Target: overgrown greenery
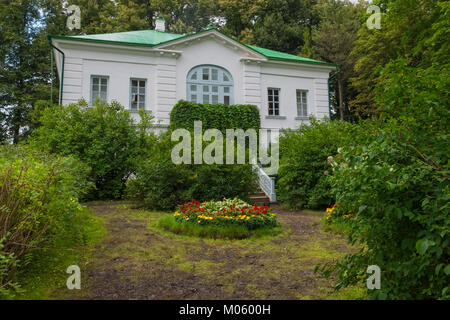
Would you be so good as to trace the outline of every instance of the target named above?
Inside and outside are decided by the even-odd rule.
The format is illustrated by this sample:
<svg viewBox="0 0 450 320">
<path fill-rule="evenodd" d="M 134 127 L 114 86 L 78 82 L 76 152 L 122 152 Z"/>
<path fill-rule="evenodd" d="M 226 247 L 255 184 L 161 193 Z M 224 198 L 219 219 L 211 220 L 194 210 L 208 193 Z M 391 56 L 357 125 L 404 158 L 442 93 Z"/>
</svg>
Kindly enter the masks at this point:
<svg viewBox="0 0 450 320">
<path fill-rule="evenodd" d="M 448 105 L 449 94 L 442 94 L 442 89 L 449 86 L 449 80 L 428 70 L 419 71 L 405 66 L 406 61 L 400 60 L 385 69 L 386 83 L 381 98 L 387 108 L 385 121 L 378 127 L 365 133 L 373 136 L 371 143 L 344 148 L 340 157 L 336 159 L 335 171 L 331 179 L 336 201 L 340 202 L 335 219 L 344 214 L 354 213 L 345 221 L 349 228 L 349 241 L 362 243 L 365 248 L 358 253 L 349 255 L 336 265 L 327 269 L 327 273 L 337 270 L 339 277 L 338 287 L 355 283 L 364 276 L 366 265 L 377 264 L 382 270 L 381 288 L 373 293 L 374 298 L 403 299 L 450 298 L 449 283 L 450 270 L 449 259 L 450 228 L 449 209 L 450 194 L 448 144 L 448 124 L 450 120 Z"/>
<path fill-rule="evenodd" d="M 20 284 L 15 283 L 14 274 L 18 267 L 23 267 L 29 259 L 29 254 L 36 249 L 44 247 L 52 247 L 57 239 L 63 236 L 66 243 L 82 243 L 85 239 L 80 214 L 83 210 L 78 201 L 88 190 L 90 186 L 86 181 L 87 169 L 85 165 L 70 157 L 66 158 L 58 157 L 20 147 L 3 146 L 0 150 L 0 223 L 1 227 L 0 232 L 0 297 L 7 298 L 13 297 L 20 288 Z"/>
<path fill-rule="evenodd" d="M 158 136 L 151 153 L 137 165 L 135 176 L 128 180 L 126 193 L 128 197 L 139 202 L 148 208 L 167 210 L 174 209 L 178 204 L 197 199 L 201 201 L 238 197 L 247 200 L 257 187 L 256 176 L 250 164 L 192 164 L 174 164 L 171 158 L 172 149 L 178 143 L 171 141 L 171 132 L 169 131 Z"/>
<path fill-rule="evenodd" d="M 96 184 L 89 194 L 90 199 L 121 198 L 125 186 L 125 181 L 134 170 L 137 163 L 151 151 L 153 136 L 148 130 L 151 124 L 149 116 L 144 112 L 140 113 L 142 121 L 137 127 L 131 117 L 129 112 L 116 102 L 109 104 L 99 101 L 92 107 L 88 107 L 84 101 L 66 106 L 48 106 L 41 113 L 39 120 L 39 127 L 34 131 L 29 143 L 33 147 L 63 156 L 69 155 L 81 160 L 90 167 L 89 180 Z"/>
<path fill-rule="evenodd" d="M 226 129 L 241 129 L 245 130 L 250 129 L 255 129 L 257 133 L 260 128 L 260 118 L 259 109 L 253 105 L 244 105 L 202 104 L 180 100 L 173 108 L 170 115 L 170 125 L 172 129 L 180 128 L 184 128 L 191 131 L 194 129 L 194 121 L 201 121 L 203 130 L 210 129 L 219 129 L 224 135 Z"/>
<path fill-rule="evenodd" d="M 296 131 L 285 131 L 280 138 L 280 165 L 276 187 L 278 200 L 291 209 L 312 208 L 323 208 L 330 205 L 334 201 L 328 177 L 331 173 L 327 161 L 328 157 L 336 154 L 339 148 L 346 144 L 352 137 L 352 131 L 356 130 L 349 123 L 340 121 L 330 121 L 329 119 L 319 120 L 312 119 L 310 125 L 302 124 Z"/>
</svg>

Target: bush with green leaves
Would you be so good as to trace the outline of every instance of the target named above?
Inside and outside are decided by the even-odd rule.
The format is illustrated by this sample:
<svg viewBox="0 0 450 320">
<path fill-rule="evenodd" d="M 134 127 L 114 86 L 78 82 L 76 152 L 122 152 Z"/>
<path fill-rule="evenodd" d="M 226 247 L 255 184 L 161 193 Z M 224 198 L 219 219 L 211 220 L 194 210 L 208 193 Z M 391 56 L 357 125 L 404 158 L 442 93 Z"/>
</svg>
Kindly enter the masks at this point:
<svg viewBox="0 0 450 320">
<path fill-rule="evenodd" d="M 202 121 L 202 126 L 204 130 L 209 129 L 217 129 L 224 133 L 226 129 L 241 129 L 246 130 L 252 128 L 258 132 L 260 128 L 260 118 L 259 109 L 254 105 L 239 105 L 209 104 L 202 104 L 180 100 L 173 108 L 170 115 L 170 127 L 173 129 L 180 128 L 184 128 L 191 131 L 194 129 L 194 121 Z"/>
<path fill-rule="evenodd" d="M 125 181 L 134 170 L 137 163 L 151 151 L 153 135 L 148 131 L 151 120 L 145 112 L 140 113 L 142 121 L 136 126 L 128 111 L 116 102 L 109 104 L 99 101 L 92 107 L 88 107 L 82 99 L 79 103 L 62 106 L 56 106 L 46 107 L 41 113 L 39 120 L 39 126 L 33 132 L 30 143 L 33 147 L 64 156 L 74 156 L 87 164 L 91 169 L 89 180 L 95 183 L 95 187 L 89 195 L 89 198 L 121 198 L 125 186 Z"/>
<path fill-rule="evenodd" d="M 37 248 L 44 246 L 50 246 L 57 235 L 64 235 L 67 241 L 82 242 L 83 235 L 78 220 L 79 213 L 82 209 L 78 201 L 93 186 L 85 180 L 89 169 L 84 164 L 77 160 L 69 157 L 59 157 L 21 147 L 3 146 L 0 150 L 0 286 L 0 296 L 12 295 L 17 287 L 12 280 L 13 272 L 25 255 Z"/>
<path fill-rule="evenodd" d="M 312 119 L 310 124 L 302 124 L 296 131 L 284 131 L 280 138 L 280 164 L 276 186 L 278 200 L 291 209 L 300 209 L 304 207 L 311 208 L 321 208 L 330 205 L 333 201 L 333 197 L 331 193 L 331 187 L 328 180 L 328 175 L 331 173 L 328 166 L 327 161 L 328 156 L 336 154 L 339 147 L 346 145 L 351 137 L 352 125 L 346 122 L 338 121 L 331 121 L 327 119 L 320 120 Z"/>
<path fill-rule="evenodd" d="M 385 106 L 384 120 L 373 124 L 373 129 L 365 131 L 371 141 L 366 145 L 356 145 L 344 148 L 339 156 L 333 159 L 334 173 L 331 177 L 333 192 L 339 205 L 328 221 L 347 224 L 350 243 L 359 243 L 362 249 L 358 252 L 348 255 L 337 263 L 321 267 L 326 275 L 336 274 L 338 278 L 337 289 L 359 282 L 365 283 L 367 277 L 366 270 L 369 265 L 378 265 L 381 270 L 381 289 L 369 291 L 373 298 L 386 299 L 450 299 L 450 218 L 449 150 L 448 145 L 450 116 L 448 88 L 450 84 L 448 77 L 443 77 L 441 73 L 448 74 L 448 66 L 438 73 L 434 70 L 418 70 L 406 66 L 406 61 L 400 60 L 391 64 L 384 70 L 385 84 L 380 89 L 380 103 Z"/>
<path fill-rule="evenodd" d="M 257 189 L 257 176 L 250 164 L 173 164 L 171 157 L 172 148 L 177 144 L 171 141 L 171 132 L 167 131 L 159 136 L 151 154 L 147 159 L 141 161 L 137 168 L 135 176 L 129 179 L 126 192 L 128 197 L 135 200 L 149 208 L 168 210 L 174 209 L 177 205 L 194 199 L 201 201 L 238 197 L 245 200 Z"/>
</svg>

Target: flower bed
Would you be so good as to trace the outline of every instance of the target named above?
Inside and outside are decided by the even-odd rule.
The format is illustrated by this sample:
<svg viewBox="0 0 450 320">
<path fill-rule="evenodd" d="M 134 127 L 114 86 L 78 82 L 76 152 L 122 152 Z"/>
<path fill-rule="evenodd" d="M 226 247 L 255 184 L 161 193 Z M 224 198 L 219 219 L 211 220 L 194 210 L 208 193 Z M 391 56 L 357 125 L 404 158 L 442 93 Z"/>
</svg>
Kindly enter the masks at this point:
<svg viewBox="0 0 450 320">
<path fill-rule="evenodd" d="M 251 205 L 241 200 L 236 199 L 225 199 L 221 201 L 210 201 L 201 203 L 194 200 L 184 205 L 180 205 L 178 210 L 174 213 L 175 221 L 187 223 L 194 223 L 198 225 L 214 225 L 218 226 L 235 225 L 245 226 L 248 230 L 252 230 L 265 227 L 276 227 L 277 223 L 276 214 L 272 212 L 270 207 L 266 206 Z"/>
</svg>

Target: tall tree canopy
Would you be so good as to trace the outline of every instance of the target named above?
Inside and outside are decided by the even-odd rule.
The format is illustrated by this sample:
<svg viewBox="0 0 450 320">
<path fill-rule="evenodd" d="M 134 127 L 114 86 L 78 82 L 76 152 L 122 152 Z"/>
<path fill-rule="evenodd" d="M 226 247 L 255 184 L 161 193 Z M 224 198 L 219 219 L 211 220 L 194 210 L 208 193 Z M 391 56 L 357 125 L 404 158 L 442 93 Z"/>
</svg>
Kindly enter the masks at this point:
<svg viewBox="0 0 450 320">
<path fill-rule="evenodd" d="M 376 0 L 371 3 L 379 6 L 383 12 L 380 29 L 368 29 L 365 22 L 369 15 L 364 12 L 369 3 L 362 0 L 358 3 L 335 0 L 115 0 L 0 0 L 0 117 L 0 140 L 10 139 L 17 143 L 32 127 L 30 113 L 38 100 L 49 99 L 57 100 L 57 85 L 55 67 L 50 64 L 50 47 L 45 36 L 50 34 L 69 35 L 103 33 L 150 29 L 154 29 L 154 20 L 158 15 L 165 18 L 167 32 L 186 33 L 199 31 L 212 24 L 241 41 L 254 45 L 340 64 L 342 68 L 336 83 L 332 83 L 333 101 L 336 113 L 342 118 L 367 117 L 378 116 L 381 111 L 374 88 L 384 83 L 383 68 L 391 61 L 402 58 L 412 67 L 432 67 L 440 71 L 449 54 L 448 42 L 449 34 L 448 1 L 424 0 Z M 66 8 L 74 3 L 81 8 L 81 29 L 69 30 L 66 25 L 67 17 Z M 49 86 L 53 78 L 54 90 Z"/>
</svg>

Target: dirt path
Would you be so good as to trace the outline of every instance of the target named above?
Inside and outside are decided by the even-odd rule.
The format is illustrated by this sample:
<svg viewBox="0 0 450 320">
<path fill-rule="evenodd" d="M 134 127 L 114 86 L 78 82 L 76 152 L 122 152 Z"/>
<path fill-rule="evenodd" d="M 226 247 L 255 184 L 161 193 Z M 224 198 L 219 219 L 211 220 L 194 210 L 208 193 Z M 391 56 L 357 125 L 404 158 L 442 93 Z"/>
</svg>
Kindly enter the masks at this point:
<svg viewBox="0 0 450 320">
<path fill-rule="evenodd" d="M 130 209 L 128 204 L 121 202 L 90 203 L 89 206 L 94 214 L 104 220 L 108 233 L 103 241 L 95 245 L 91 258 L 82 265 L 83 289 L 73 293 L 72 299 L 302 299 L 351 298 L 361 294 L 361 289 L 352 288 L 338 295 L 332 294 L 331 283 L 313 274 L 314 264 L 329 261 L 343 255 L 350 250 L 342 237 L 322 231 L 320 223 L 320 215 L 302 212 L 289 212 L 276 207 L 274 209 L 285 231 L 282 235 L 271 239 L 249 240 L 207 240 L 174 235 L 157 229 L 153 223 L 165 213 Z"/>
</svg>

